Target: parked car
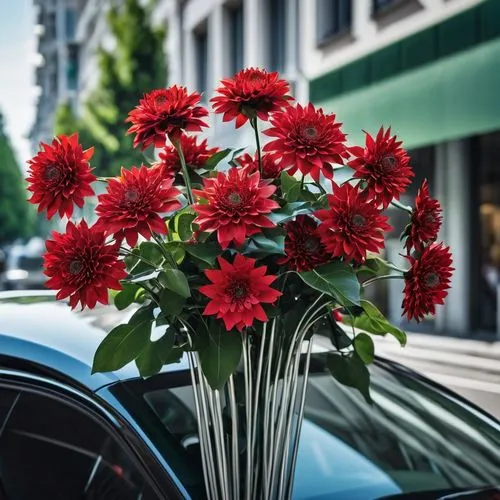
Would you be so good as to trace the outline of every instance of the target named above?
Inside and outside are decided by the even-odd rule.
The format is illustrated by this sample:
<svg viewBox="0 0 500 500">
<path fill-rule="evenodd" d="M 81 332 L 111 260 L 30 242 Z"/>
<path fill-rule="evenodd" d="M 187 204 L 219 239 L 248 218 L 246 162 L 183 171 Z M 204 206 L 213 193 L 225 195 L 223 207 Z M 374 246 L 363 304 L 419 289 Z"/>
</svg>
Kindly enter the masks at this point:
<svg viewBox="0 0 500 500">
<path fill-rule="evenodd" d="M 58 499 L 155 500 L 204 497 L 194 406 L 186 360 L 164 367 L 161 373 L 148 379 L 139 378 L 135 365 L 131 364 L 114 373 L 91 375 L 91 363 L 96 347 L 108 329 L 125 318 L 112 308 L 99 308 L 91 311 L 73 312 L 63 303 L 56 302 L 51 292 L 1 292 L 0 297 L 0 500 Z M 313 359 L 295 481 L 294 498 L 314 500 L 396 498 L 425 499 L 450 498 L 499 498 L 494 485 L 500 483 L 500 423 L 457 395 L 398 364 L 380 359 L 371 366 L 373 406 L 368 405 L 357 391 L 338 384 L 326 370 L 324 353 L 316 353 Z"/>
<path fill-rule="evenodd" d="M 38 238 L 34 238 L 25 245 L 15 245 L 11 247 L 6 261 L 5 270 L 3 277 L 3 285 L 6 290 L 21 290 L 38 289 L 43 288 L 47 278 L 43 272 L 43 240 Z"/>
</svg>

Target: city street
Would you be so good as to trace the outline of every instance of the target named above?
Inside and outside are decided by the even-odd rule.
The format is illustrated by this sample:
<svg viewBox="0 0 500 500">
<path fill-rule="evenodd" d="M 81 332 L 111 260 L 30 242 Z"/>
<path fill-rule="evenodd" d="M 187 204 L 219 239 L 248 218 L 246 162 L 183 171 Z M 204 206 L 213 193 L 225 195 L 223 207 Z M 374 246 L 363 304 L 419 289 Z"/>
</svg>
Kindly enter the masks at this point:
<svg viewBox="0 0 500 500">
<path fill-rule="evenodd" d="M 402 349 L 393 338 L 376 338 L 376 351 L 378 355 L 401 363 L 425 375 L 431 379 L 450 388 L 489 412 L 500 419 L 500 342 L 488 342 L 420 334 L 408 334 L 408 345 Z"/>
</svg>

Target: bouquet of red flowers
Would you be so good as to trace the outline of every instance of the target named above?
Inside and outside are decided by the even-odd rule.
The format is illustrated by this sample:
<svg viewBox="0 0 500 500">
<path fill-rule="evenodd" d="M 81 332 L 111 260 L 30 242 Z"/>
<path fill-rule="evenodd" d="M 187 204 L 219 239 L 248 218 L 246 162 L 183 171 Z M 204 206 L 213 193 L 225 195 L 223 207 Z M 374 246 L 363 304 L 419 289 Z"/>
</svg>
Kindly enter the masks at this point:
<svg viewBox="0 0 500 500">
<path fill-rule="evenodd" d="M 399 278 L 404 280 L 403 314 L 418 321 L 444 302 L 452 273 L 450 248 L 436 242 L 441 223 L 440 203 L 430 197 L 426 181 L 420 188 L 413 208 L 398 202 L 414 176 L 407 153 L 390 129 L 382 128 L 362 146 L 348 146 L 337 116 L 295 102 L 288 94 L 290 85 L 276 74 L 252 67 L 222 81 L 212 102 L 214 111 L 228 121 L 254 128 L 256 152 L 210 147 L 194 135 L 207 126 L 208 110 L 200 105 L 200 95 L 177 86 L 147 92 L 127 118 L 135 146 L 162 148 L 156 163 L 123 169 L 117 178 L 96 179 L 90 166 L 93 149 L 83 150 L 77 135 L 57 137 L 29 162 L 30 201 L 51 216 L 72 217 L 74 205 L 82 208 L 85 197 L 93 196 L 92 182 L 106 182 L 106 192 L 98 196 L 96 224 L 67 222 L 65 234 L 55 232 L 47 244 L 45 267 L 49 287 L 58 290 L 57 299 L 68 299 L 71 307 L 107 304 L 110 291 L 119 310 L 138 304 L 129 321 L 114 328 L 97 348 L 93 371 L 113 371 L 134 360 L 142 376 L 155 375 L 165 364 L 189 358 L 198 417 L 207 494 L 211 498 L 238 498 L 242 492 L 264 491 L 264 498 L 289 498 L 300 425 L 291 425 L 296 412 L 301 417 L 313 333 L 328 331 L 335 347 L 328 364 L 333 375 L 344 384 L 355 386 L 370 401 L 367 367 L 374 357 L 373 335 L 393 334 L 404 346 L 406 334 L 388 322 L 376 306 L 363 298 L 362 290 L 378 279 Z M 384 211 L 391 204 L 408 213 L 408 224 L 402 236 L 408 267 L 402 270 L 376 256 L 384 247 L 384 233 L 391 229 Z M 238 444 L 240 427 L 246 431 L 244 452 Z M 223 426 L 222 414 L 230 416 L 232 431 Z M 349 173 L 347 181 L 339 183 L 337 170 Z M 305 367 L 299 361 L 307 344 Z M 261 147 L 260 127 L 268 141 Z"/>
</svg>

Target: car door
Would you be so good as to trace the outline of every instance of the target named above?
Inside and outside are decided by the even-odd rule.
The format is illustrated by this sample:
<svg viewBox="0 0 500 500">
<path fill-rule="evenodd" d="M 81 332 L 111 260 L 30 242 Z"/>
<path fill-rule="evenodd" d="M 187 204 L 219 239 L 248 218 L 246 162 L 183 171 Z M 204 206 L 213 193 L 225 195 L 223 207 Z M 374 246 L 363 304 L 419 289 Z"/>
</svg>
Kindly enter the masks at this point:
<svg viewBox="0 0 500 500">
<path fill-rule="evenodd" d="M 177 493 L 165 491 L 164 487 L 145 465 L 147 459 L 145 449 L 136 449 L 127 437 L 123 424 L 107 409 L 89 395 L 58 382 L 26 373 L 0 369 L 0 500 L 35 500 L 39 499 L 64 500 L 155 500 L 178 498 Z"/>
</svg>

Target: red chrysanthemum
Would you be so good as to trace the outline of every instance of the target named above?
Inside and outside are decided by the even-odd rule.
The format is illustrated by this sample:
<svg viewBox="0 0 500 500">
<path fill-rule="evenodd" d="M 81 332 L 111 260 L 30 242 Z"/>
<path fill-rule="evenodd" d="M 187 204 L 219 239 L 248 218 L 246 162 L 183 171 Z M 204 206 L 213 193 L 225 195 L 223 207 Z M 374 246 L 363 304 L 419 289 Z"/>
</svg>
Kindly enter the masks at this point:
<svg viewBox="0 0 500 500">
<path fill-rule="evenodd" d="M 410 321 L 413 317 L 418 323 L 426 314 L 435 314 L 435 305 L 442 305 L 450 287 L 450 281 L 452 274 L 452 256 L 449 248 L 442 244 L 432 243 L 431 245 L 423 249 L 419 256 L 406 256 L 411 265 L 410 270 L 405 273 L 405 281 L 404 298 L 402 303 L 403 313 Z"/>
<path fill-rule="evenodd" d="M 268 136 L 276 138 L 264 146 L 263 150 L 274 154 L 282 168 L 289 168 L 288 172 L 292 175 L 298 170 L 304 175 L 310 174 L 315 181 L 319 182 L 321 173 L 329 179 L 333 179 L 333 169 L 332 164 L 341 164 L 348 155 L 344 143 L 347 137 L 340 131 L 341 123 L 335 121 L 335 115 L 325 115 L 321 109 L 316 110 L 312 104 L 304 107 L 297 103 L 296 107 L 289 107 L 285 111 L 273 114 L 270 120 L 272 127 L 262 132 Z"/>
<path fill-rule="evenodd" d="M 78 140 L 78 133 L 69 137 L 62 135 L 54 139 L 51 145 L 41 143 L 42 150 L 28 162 L 29 167 L 27 181 L 29 185 L 27 189 L 33 193 L 29 201 L 34 204 L 38 204 L 38 212 L 47 211 L 47 219 L 52 218 L 58 211 L 61 218 L 65 215 L 69 218 L 73 213 L 74 204 L 81 208 L 84 204 L 84 197 L 95 195 L 90 183 L 96 180 L 88 163 L 93 154 L 93 147 L 84 151 Z"/>
<path fill-rule="evenodd" d="M 276 186 L 261 181 L 259 172 L 249 173 L 246 169 L 238 168 L 232 168 L 226 173 L 218 172 L 217 177 L 204 180 L 204 190 L 193 190 L 194 194 L 207 201 L 193 206 L 198 215 L 194 222 L 198 224 L 201 231 L 212 232 L 217 231 L 217 239 L 224 250 L 232 241 L 237 245 L 242 245 L 246 237 L 258 233 L 263 229 L 276 226 L 266 215 L 274 209 L 279 208 L 279 204 L 268 198 L 276 191 Z"/>
<path fill-rule="evenodd" d="M 276 276 L 266 274 L 267 266 L 255 267 L 256 260 L 237 254 L 232 264 L 221 257 L 217 258 L 221 270 L 205 270 L 205 274 L 212 284 L 201 286 L 199 292 L 211 299 L 204 310 L 203 315 L 215 315 L 219 319 L 223 320 L 227 331 L 229 331 L 235 327 L 241 332 L 243 328 L 252 326 L 255 319 L 265 322 L 268 318 L 261 304 L 273 304 L 282 293 L 269 286 L 276 280 Z"/>
<path fill-rule="evenodd" d="M 275 179 L 279 177 L 282 170 L 278 163 L 271 154 L 263 154 L 261 159 L 262 161 L 262 179 Z M 246 168 L 250 172 L 259 171 L 259 165 L 258 156 L 257 152 L 253 158 L 247 153 L 246 153 L 236 158 L 236 160 L 240 166 Z"/>
<path fill-rule="evenodd" d="M 298 215 L 295 221 L 288 222 L 285 226 L 286 233 L 285 244 L 285 250 L 286 256 L 277 261 L 278 264 L 287 264 L 290 268 L 299 272 L 304 271 L 309 271 L 319 266 L 328 262 L 331 258 L 326 252 L 317 230 L 317 223 L 312 217 L 305 215 Z"/>
<path fill-rule="evenodd" d="M 219 151 L 218 147 L 209 148 L 206 139 L 198 143 L 196 136 L 190 136 L 183 134 L 180 139 L 180 144 L 187 166 L 194 169 L 198 169 L 203 167 L 211 156 Z M 159 161 L 155 164 L 163 170 L 164 175 L 171 177 L 176 175 L 181 170 L 181 166 L 177 150 L 172 145 L 167 145 L 159 154 Z"/>
<path fill-rule="evenodd" d="M 406 191 L 414 175 L 409 163 L 410 159 L 405 149 L 401 147 L 402 142 L 397 140 L 396 136 L 392 136 L 390 127 L 385 132 L 382 126 L 374 139 L 370 134 L 366 133 L 366 143 L 365 148 L 357 146 L 349 148 L 350 153 L 356 157 L 347 164 L 355 170 L 354 177 L 365 180 L 367 184 L 366 189 L 368 189 L 374 201 L 380 204 L 385 208 L 390 204 L 393 199 L 399 200 L 400 194 Z"/>
<path fill-rule="evenodd" d="M 176 198 L 181 193 L 173 186 L 173 179 L 164 177 L 160 169 L 142 166 L 138 168 L 133 166 L 130 171 L 122 168 L 120 177 L 109 180 L 106 193 L 98 196 L 98 204 L 95 210 L 99 217 L 97 226 L 108 234 L 114 234 L 116 238 L 120 240 L 124 238 L 131 247 L 136 245 L 139 233 L 146 239 L 151 239 L 152 233 L 167 234 L 167 226 L 159 214 L 174 211 L 182 206 Z"/>
<path fill-rule="evenodd" d="M 387 223 L 388 217 L 381 214 L 380 210 L 358 186 L 353 186 L 348 183 L 338 186 L 333 182 L 333 194 L 328 196 L 329 209 L 318 210 L 315 215 L 322 221 L 318 228 L 318 232 L 327 251 L 334 257 L 341 257 L 348 261 L 352 260 L 359 263 L 365 262 L 367 252 L 377 252 L 384 247 L 384 231 L 388 231 L 393 228 Z"/>
<path fill-rule="evenodd" d="M 149 146 L 162 147 L 166 145 L 166 134 L 172 140 L 178 140 L 183 131 L 200 131 L 208 125 L 201 119 L 208 115 L 207 109 L 198 105 L 201 95 L 195 92 L 188 94 L 187 89 L 175 85 L 165 89 L 157 89 L 145 94 L 136 107 L 130 112 L 126 121 L 132 123 L 127 133 L 135 133 L 134 147 L 141 145 L 142 150 Z"/>
<path fill-rule="evenodd" d="M 211 98 L 215 113 L 223 113 L 223 121 L 228 121 L 236 119 L 236 128 L 241 127 L 250 118 L 256 116 L 262 120 L 268 120 L 269 114 L 279 110 L 288 105 L 288 101 L 293 98 L 287 95 L 289 88 L 288 82 L 280 78 L 277 72 L 268 73 L 265 69 L 250 68 L 239 71 L 232 78 L 222 79 L 220 87 L 215 91 L 222 95 Z"/>
<path fill-rule="evenodd" d="M 412 248 L 419 250 L 425 245 L 436 240 L 442 223 L 441 208 L 439 201 L 430 197 L 427 180 L 424 180 L 417 194 L 415 202 L 415 207 L 412 212 L 411 221 L 406 232 L 407 237 L 405 245 L 409 253 Z"/>
<path fill-rule="evenodd" d="M 53 232 L 53 239 L 46 242 L 47 251 L 44 256 L 44 272 L 49 278 L 46 284 L 48 288 L 59 290 L 56 296 L 58 300 L 69 297 L 69 304 L 74 309 L 80 301 L 82 307 L 94 308 L 97 302 L 108 305 L 108 289 L 121 290 L 119 281 L 127 276 L 124 263 L 119 260 L 118 248 L 117 244 L 110 245 L 105 242 L 105 233 L 94 226 L 89 228 L 84 220 L 77 225 L 69 221 L 66 227 L 66 233 Z"/>
</svg>

